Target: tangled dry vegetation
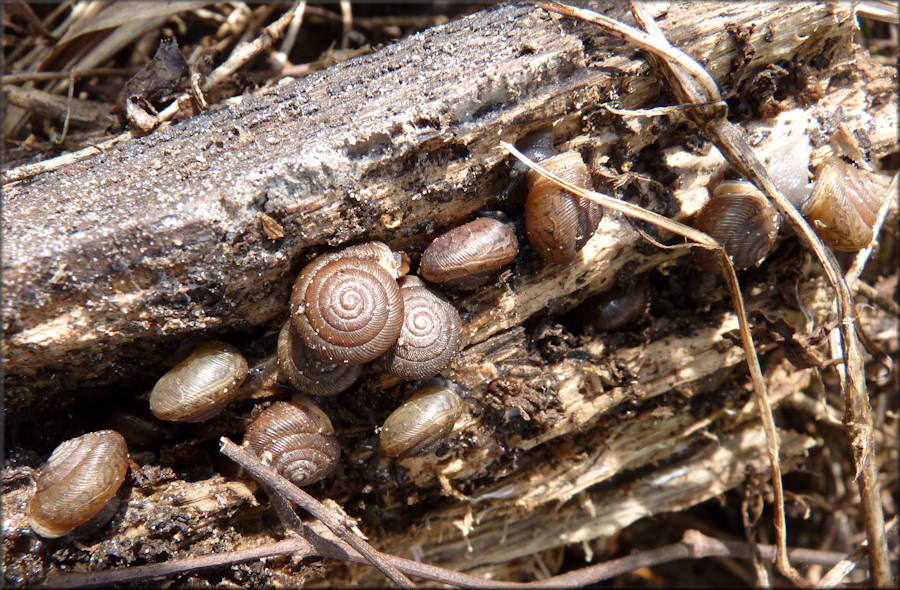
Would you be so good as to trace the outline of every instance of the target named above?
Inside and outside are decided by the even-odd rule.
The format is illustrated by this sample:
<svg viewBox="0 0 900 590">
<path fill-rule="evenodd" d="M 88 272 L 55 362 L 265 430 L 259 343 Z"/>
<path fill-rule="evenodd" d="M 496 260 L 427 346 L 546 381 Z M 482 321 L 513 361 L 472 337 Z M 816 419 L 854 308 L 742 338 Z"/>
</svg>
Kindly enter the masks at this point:
<svg viewBox="0 0 900 590">
<path fill-rule="evenodd" d="M 495 580 L 573 585 L 609 578 L 631 585 L 886 582 L 897 568 L 898 430 L 897 79 L 897 7 L 865 3 L 857 16 L 850 4 L 665 4 L 651 10 L 667 39 L 702 64 L 729 111 L 725 122 L 719 97 L 680 91 L 688 75 L 656 36 L 642 50 L 592 23 L 532 5 L 405 5 L 169 2 L 110 3 L 71 1 L 58 4 L 5 3 L 3 296 L 6 426 L 2 538 L 6 584 L 84 585 L 166 580 L 189 585 L 379 585 L 427 579 L 467 588 Z M 371 367 L 349 392 L 320 401 L 336 427 L 343 454 L 337 473 L 301 494 L 226 439 L 240 443 L 249 420 L 272 401 L 291 395 L 274 370 L 273 353 L 295 275 L 315 254 L 377 238 L 417 260 L 433 237 L 487 209 L 502 210 L 517 228 L 521 249 L 511 268 L 485 289 L 449 296 L 464 320 L 463 350 L 442 376 L 465 389 L 464 410 L 448 443 L 426 457 L 395 460 L 378 451 L 376 428 L 411 391 L 411 385 Z M 707 186 L 727 173 L 723 142 L 735 141 L 770 167 L 780 147 L 808 134 L 812 145 L 811 170 L 833 154 L 872 168 L 880 191 L 890 196 L 871 248 L 835 257 L 852 293 L 862 347 L 841 352 L 836 292 L 803 238 L 785 224 L 778 247 L 761 265 L 738 274 L 766 392 L 755 389 L 726 281 L 700 271 L 677 231 L 607 209 L 596 233 L 572 265 L 549 265 L 529 247 L 522 228 L 524 190 L 506 190 L 516 167 L 503 145 L 549 127 L 559 147 L 583 153 L 597 188 L 647 212 L 687 224 L 709 198 Z M 31 531 L 25 516 L 37 469 L 60 441 L 100 428 L 122 429 L 132 461 L 113 520 L 78 536 L 43 540 Z M 237 345 L 253 365 L 238 400 L 212 421 L 193 425 L 166 425 L 149 417 L 146 398 L 155 380 L 193 345 L 215 337 Z M 585 326 L 576 309 L 588 298 L 613 286 L 650 291 L 647 312 L 624 328 L 606 332 Z M 589 2 L 592 9 L 635 27 L 636 17 L 615 3 Z M 302 522 L 279 519 L 269 505 L 285 497 L 301 507 Z M 759 404 L 772 406 L 781 479 L 772 476 L 773 438 Z M 854 354 L 864 381 L 861 397 L 841 383 L 854 381 Z"/>
</svg>

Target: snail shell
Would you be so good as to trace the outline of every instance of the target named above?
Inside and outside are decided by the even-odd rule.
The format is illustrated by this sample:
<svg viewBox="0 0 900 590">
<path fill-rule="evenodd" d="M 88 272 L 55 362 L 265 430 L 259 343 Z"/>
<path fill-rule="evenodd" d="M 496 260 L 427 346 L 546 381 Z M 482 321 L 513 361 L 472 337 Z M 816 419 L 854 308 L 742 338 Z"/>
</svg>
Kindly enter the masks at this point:
<svg viewBox="0 0 900 590">
<path fill-rule="evenodd" d="M 36 491 L 29 504 L 28 515 L 31 528 L 42 537 L 53 538 L 63 536 L 97 515 L 116 494 L 124 480 L 128 465 L 128 453 L 124 438 L 113 430 L 102 430 L 65 441 L 55 449 L 41 470 L 36 480 Z"/>
<path fill-rule="evenodd" d="M 399 338 L 380 359 L 381 366 L 391 373 L 404 379 L 412 380 L 432 377 L 440 373 L 451 361 L 459 351 L 461 334 L 461 318 L 456 308 L 443 298 L 427 288 L 421 280 L 411 275 L 401 278 L 400 289 L 404 304 L 404 322 Z"/>
<path fill-rule="evenodd" d="M 380 447 L 386 455 L 396 457 L 408 457 L 424 455 L 434 450 L 448 438 L 462 410 L 459 396 L 450 388 L 438 386 L 427 386 L 419 390 L 387 418 L 380 431 Z"/>
<path fill-rule="evenodd" d="M 527 174 L 529 192 L 525 208 L 526 233 L 533 248 L 543 259 L 556 263 L 564 263 L 572 261 L 594 233 L 602 217 L 602 208 L 594 202 L 567 192 L 533 170 Z M 552 157 L 540 163 L 543 167 L 572 184 L 589 190 L 593 188 L 588 171 L 580 154 L 575 151 L 569 151 Z"/>
<path fill-rule="evenodd" d="M 166 421 L 198 422 L 207 420 L 219 413 L 236 395 L 248 372 L 248 364 L 237 348 L 224 342 L 212 341 L 200 345 L 189 356 L 160 378 L 150 394 L 150 409 L 156 417 Z"/>
<path fill-rule="evenodd" d="M 336 467 L 340 456 L 340 449 L 331 422 L 321 408 L 303 395 L 295 395 L 290 402 L 276 402 L 260 414 L 250 425 L 243 440 L 265 464 L 271 465 L 275 470 L 298 486 L 311 484 L 330 475 Z"/>
<path fill-rule="evenodd" d="M 291 297 L 291 319 L 293 332 L 306 346 L 312 355 L 322 361 L 337 364 L 362 364 L 373 360 L 385 352 L 398 339 L 403 321 L 403 306 L 396 280 L 398 270 L 390 272 L 383 265 L 369 258 L 345 256 L 346 252 L 318 258 L 306 266 L 295 281 Z"/>
<path fill-rule="evenodd" d="M 802 205 L 801 211 L 824 242 L 834 249 L 841 251 L 857 251 L 867 246 L 873 239 L 873 225 L 876 219 L 881 205 L 878 188 L 870 174 L 838 158 L 829 158 L 816 170 L 816 181 L 809 199 Z"/>
<path fill-rule="evenodd" d="M 420 263 L 419 274 L 428 281 L 457 289 L 472 289 L 484 284 L 514 259 L 518 252 L 518 244 L 514 232 L 505 224 L 493 218 L 482 217 L 450 230 L 437 238 L 423 252 Z"/>
<path fill-rule="evenodd" d="M 724 181 L 715 188 L 713 196 L 696 215 L 693 224 L 695 228 L 707 234 L 723 245 L 727 254 L 731 257 L 735 269 L 740 270 L 759 264 L 774 248 L 780 224 L 780 216 L 764 195 L 750 183 L 745 181 Z M 704 271 L 715 274 L 721 274 L 715 255 L 707 250 L 695 249 L 694 253 L 697 263 Z"/>
<path fill-rule="evenodd" d="M 286 379 L 295 387 L 305 393 L 322 396 L 332 395 L 348 389 L 357 379 L 361 371 L 361 365 L 350 365 L 334 364 L 321 361 L 312 356 L 299 338 L 295 338 L 291 333 L 291 324 L 289 320 L 284 323 L 279 335 L 277 347 L 277 359 L 279 368 Z"/>
<path fill-rule="evenodd" d="M 617 330 L 635 321 L 645 313 L 650 300 L 650 287 L 646 275 L 640 275 L 633 284 L 625 286 L 619 284 L 584 301 L 572 314 L 583 324 L 589 324 L 599 331 L 610 331 Z"/>
</svg>

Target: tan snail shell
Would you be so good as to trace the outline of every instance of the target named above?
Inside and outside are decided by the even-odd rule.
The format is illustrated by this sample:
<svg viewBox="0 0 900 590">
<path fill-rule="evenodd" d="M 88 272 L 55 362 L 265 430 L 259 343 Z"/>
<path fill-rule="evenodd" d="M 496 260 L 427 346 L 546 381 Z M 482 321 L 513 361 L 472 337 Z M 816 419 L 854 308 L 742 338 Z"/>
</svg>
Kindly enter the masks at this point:
<svg viewBox="0 0 900 590">
<path fill-rule="evenodd" d="M 329 476 L 337 466 L 340 455 L 340 447 L 334 434 L 334 429 L 327 415 L 310 399 L 298 394 L 289 402 L 276 402 L 260 414 L 247 429 L 243 440 L 264 463 L 270 465 L 283 476 L 299 487 L 310 484 Z"/>
<path fill-rule="evenodd" d="M 536 171 L 530 171 L 527 176 L 529 191 L 525 207 L 525 224 L 529 241 L 536 252 L 545 260 L 556 263 L 566 263 L 572 261 L 597 229 L 603 213 L 599 205 L 585 198 L 571 194 L 553 183 L 550 179 L 540 176 Z M 541 166 L 572 184 L 589 190 L 593 189 L 588 170 L 580 154 L 575 151 L 569 151 L 540 162 Z"/>
<path fill-rule="evenodd" d="M 408 457 L 424 455 L 433 451 L 445 441 L 452 431 L 455 423 L 462 411 L 460 397 L 450 388 L 441 386 L 428 386 L 420 389 L 386 419 L 379 433 L 381 449 L 386 455 L 396 457 Z"/>
<path fill-rule="evenodd" d="M 404 302 L 404 323 L 399 338 L 378 361 L 389 372 L 406 380 L 424 379 L 437 375 L 449 364 L 459 351 L 462 325 L 459 313 L 453 305 L 426 287 L 422 280 L 412 276 L 401 278 L 400 289 Z"/>
<path fill-rule="evenodd" d="M 236 347 L 223 342 L 211 341 L 198 346 L 188 357 L 160 378 L 150 394 L 150 409 L 156 417 L 166 421 L 198 422 L 210 419 L 222 410 L 236 395 L 248 372 L 247 361 Z"/>
<path fill-rule="evenodd" d="M 347 254 L 360 254 L 360 250 L 349 249 L 338 254 L 322 256 L 307 265 L 296 279 L 291 296 L 291 318 L 293 334 L 301 339 L 313 356 L 325 362 L 336 364 L 362 364 L 373 360 L 385 352 L 399 336 L 403 320 L 403 306 L 396 280 L 400 268 L 387 269 L 384 261 L 376 261 L 369 257 L 351 256 Z"/>
<path fill-rule="evenodd" d="M 279 335 L 277 347 L 277 362 L 282 374 L 295 387 L 305 393 L 322 396 L 334 395 L 349 388 L 357 379 L 361 371 L 361 365 L 352 365 L 334 364 L 321 361 L 312 356 L 299 338 L 295 338 L 291 333 L 291 324 L 289 320 L 284 323 Z"/>
<path fill-rule="evenodd" d="M 763 194 L 750 183 L 745 181 L 723 181 L 714 189 L 712 197 L 695 216 L 693 226 L 722 244 L 737 270 L 745 269 L 758 264 L 773 250 L 780 225 L 780 216 Z M 715 274 L 722 274 L 715 256 L 711 251 L 696 248 L 694 252 L 697 263 L 704 271 Z"/>
<path fill-rule="evenodd" d="M 518 243 L 514 232 L 505 224 L 495 219 L 487 217 L 480 217 L 468 223 L 452 229 L 438 237 L 423 252 L 420 263 L 419 274 L 425 280 L 455 289 L 472 289 L 484 284 L 514 259 L 518 252 Z"/>
<path fill-rule="evenodd" d="M 816 179 L 811 196 L 801 205 L 801 211 L 824 242 L 834 249 L 841 251 L 857 251 L 867 246 L 873 239 L 873 228 L 882 200 L 879 196 L 878 187 L 869 173 L 833 156 L 816 169 Z"/>
<path fill-rule="evenodd" d="M 128 466 L 128 452 L 124 438 L 114 430 L 102 430 L 65 441 L 56 448 L 40 471 L 36 481 L 36 491 L 29 504 L 28 515 L 31 528 L 42 537 L 53 538 L 63 536 L 96 516 L 116 494 L 124 480 Z"/>
</svg>

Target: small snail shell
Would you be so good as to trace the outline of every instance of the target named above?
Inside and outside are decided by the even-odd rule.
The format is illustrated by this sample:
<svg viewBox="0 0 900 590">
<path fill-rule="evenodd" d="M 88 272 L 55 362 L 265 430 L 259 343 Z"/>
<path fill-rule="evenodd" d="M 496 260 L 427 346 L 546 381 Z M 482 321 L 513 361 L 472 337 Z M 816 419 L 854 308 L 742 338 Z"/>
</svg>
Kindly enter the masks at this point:
<svg viewBox="0 0 900 590">
<path fill-rule="evenodd" d="M 340 449 L 331 422 L 321 408 L 303 395 L 295 395 L 290 402 L 276 402 L 260 414 L 248 428 L 244 440 L 264 464 L 271 465 L 275 470 L 298 486 L 304 486 L 320 480 L 331 474 L 337 465 L 340 455 Z"/>
<path fill-rule="evenodd" d="M 248 364 L 237 348 L 224 342 L 212 341 L 198 346 L 189 356 L 160 378 L 150 394 L 150 409 L 156 417 L 166 421 L 198 422 L 207 420 L 219 413 L 236 395 L 248 372 Z"/>
<path fill-rule="evenodd" d="M 291 333 L 289 320 L 284 323 L 279 335 L 277 347 L 277 359 L 279 368 L 286 379 L 295 387 L 305 393 L 323 396 L 332 395 L 348 389 L 357 379 L 361 371 L 361 365 L 349 365 L 333 364 L 321 361 L 312 356 L 299 338 L 295 338 Z"/>
<path fill-rule="evenodd" d="M 400 280 L 400 290 L 404 303 L 404 322 L 399 338 L 379 360 L 381 366 L 391 373 L 404 379 L 412 380 L 433 377 L 442 371 L 459 352 L 461 333 L 461 318 L 456 308 L 443 298 L 427 288 L 421 280 L 412 276 L 407 276 Z"/>
<path fill-rule="evenodd" d="M 380 446 L 386 455 L 396 457 L 409 457 L 427 454 L 437 448 L 451 433 L 454 425 L 462 410 L 459 396 L 450 388 L 438 386 L 427 386 L 419 390 L 387 418 L 380 431 Z"/>
<path fill-rule="evenodd" d="M 403 306 L 395 276 L 381 264 L 370 259 L 340 255 L 327 255 L 313 261 L 304 268 L 296 280 L 291 295 L 291 319 L 293 332 L 306 346 L 311 354 L 320 360 L 336 364 L 362 364 L 373 360 L 385 352 L 398 339 L 403 321 Z"/>
<path fill-rule="evenodd" d="M 640 275 L 633 284 L 625 286 L 617 285 L 586 300 L 571 314 L 583 324 L 589 324 L 599 331 L 610 331 L 617 330 L 635 321 L 645 313 L 650 300 L 650 287 L 646 275 Z"/>
<path fill-rule="evenodd" d="M 735 269 L 740 270 L 759 264 L 773 249 L 780 225 L 780 216 L 764 195 L 750 183 L 745 181 L 724 181 L 715 188 L 713 196 L 695 216 L 693 226 L 721 243 L 732 260 Z M 721 274 L 715 255 L 707 250 L 695 249 L 694 253 L 697 263 L 704 271 L 715 274 Z"/>
<path fill-rule="evenodd" d="M 530 171 L 527 176 L 529 192 L 525 207 L 526 232 L 531 245 L 543 259 L 556 263 L 564 263 L 572 261 L 594 233 L 602 217 L 602 208 L 592 201 L 569 193 L 534 171 Z M 580 154 L 575 151 L 569 151 L 552 157 L 540 163 L 543 167 L 572 184 L 587 189 L 593 189 L 589 173 Z"/>
<path fill-rule="evenodd" d="M 113 430 L 104 430 L 91 433 L 63 442 L 52 453 L 36 480 L 36 491 L 29 504 L 28 515 L 31 528 L 40 535 L 47 538 L 56 538 L 66 534 L 97 515 L 116 494 L 124 480 L 128 465 L 128 453 L 124 438 Z"/>
<path fill-rule="evenodd" d="M 457 289 L 472 289 L 484 284 L 514 259 L 518 252 L 518 244 L 514 232 L 505 224 L 495 219 L 482 217 L 450 230 L 437 238 L 423 252 L 420 263 L 419 274 L 428 281 Z"/>
<path fill-rule="evenodd" d="M 816 169 L 816 180 L 810 198 L 801 206 L 801 211 L 824 242 L 837 251 L 857 251 L 867 246 L 873 239 L 873 226 L 881 204 L 878 194 L 878 188 L 870 174 L 838 158 L 830 158 Z"/>
</svg>

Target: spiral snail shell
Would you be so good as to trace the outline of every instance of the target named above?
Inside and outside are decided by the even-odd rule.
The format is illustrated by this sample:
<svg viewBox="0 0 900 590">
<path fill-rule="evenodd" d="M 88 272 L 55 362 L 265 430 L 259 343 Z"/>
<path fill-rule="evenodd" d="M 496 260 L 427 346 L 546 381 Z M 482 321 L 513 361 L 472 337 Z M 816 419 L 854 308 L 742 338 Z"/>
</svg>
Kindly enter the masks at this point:
<svg viewBox="0 0 900 590">
<path fill-rule="evenodd" d="M 382 367 L 389 372 L 404 379 L 412 380 L 433 377 L 442 371 L 459 352 L 461 333 L 461 318 L 456 308 L 443 298 L 427 288 L 421 279 L 408 275 L 400 280 L 400 290 L 404 303 L 404 322 L 399 338 L 379 360 Z"/>
<path fill-rule="evenodd" d="M 816 179 L 811 196 L 801 205 L 801 211 L 824 242 L 834 249 L 841 251 L 857 251 L 867 246 L 873 239 L 873 228 L 881 203 L 878 194 L 878 189 L 871 175 L 865 171 L 845 162 L 839 158 L 831 157 L 816 169 Z"/>
<path fill-rule="evenodd" d="M 102 430 L 65 441 L 56 448 L 40 471 L 36 481 L 36 491 L 29 504 L 28 515 L 31 528 L 44 538 L 55 538 L 63 536 L 96 516 L 116 494 L 124 480 L 128 466 L 128 452 L 124 438 L 113 430 Z"/>
<path fill-rule="evenodd" d="M 427 386 L 418 390 L 386 419 L 379 433 L 381 449 L 386 455 L 396 457 L 410 457 L 423 455 L 432 452 L 446 440 L 462 410 L 460 398 L 452 389 L 442 386 Z"/>
<path fill-rule="evenodd" d="M 514 259 L 518 252 L 518 243 L 514 232 L 505 224 L 495 219 L 487 217 L 481 217 L 452 229 L 438 237 L 423 252 L 420 262 L 419 273 L 425 280 L 455 289 L 472 289 L 484 284 Z"/>
<path fill-rule="evenodd" d="M 189 356 L 159 379 L 150 394 L 150 409 L 156 417 L 166 421 L 198 422 L 210 419 L 222 410 L 236 395 L 248 372 L 248 364 L 237 348 L 224 342 L 212 341 L 200 345 Z"/>
<path fill-rule="evenodd" d="M 322 256 L 306 266 L 295 281 L 291 296 L 291 318 L 293 334 L 301 340 L 313 356 L 322 361 L 334 364 L 362 364 L 373 360 L 385 352 L 398 338 L 403 324 L 403 305 L 396 279 L 399 274 L 399 266 L 393 266 L 393 255 L 386 261 L 377 261 L 361 253 L 360 246 L 334 255 Z"/>
<path fill-rule="evenodd" d="M 569 193 L 535 171 L 530 171 L 527 176 L 529 191 L 525 207 L 525 222 L 528 239 L 535 251 L 545 260 L 556 263 L 566 263 L 572 261 L 597 229 L 603 213 L 602 207 L 592 201 Z M 572 184 L 589 190 L 593 188 L 588 170 L 580 154 L 576 150 L 559 154 L 540 162 L 543 167 Z"/>
<path fill-rule="evenodd" d="M 252 422 L 244 436 L 244 441 L 262 461 L 298 486 L 311 484 L 330 475 L 336 467 L 340 456 L 340 449 L 330 420 L 320 407 L 304 396 L 297 394 L 288 402 L 276 402 L 266 409 Z"/>
<path fill-rule="evenodd" d="M 763 194 L 750 183 L 745 181 L 723 181 L 714 189 L 712 197 L 695 216 L 693 226 L 707 234 L 723 245 L 726 252 L 731 258 L 735 269 L 740 270 L 759 264 L 773 249 L 780 225 L 780 216 Z M 704 271 L 715 274 L 722 274 L 714 253 L 706 250 L 695 249 L 694 253 L 697 263 Z"/>
<path fill-rule="evenodd" d="M 295 387 L 305 393 L 322 396 L 334 395 L 349 388 L 357 379 L 361 371 L 361 365 L 352 365 L 334 364 L 321 361 L 312 356 L 301 340 L 292 335 L 290 319 L 283 324 L 279 336 L 277 346 L 277 362 L 283 376 Z"/>
</svg>

